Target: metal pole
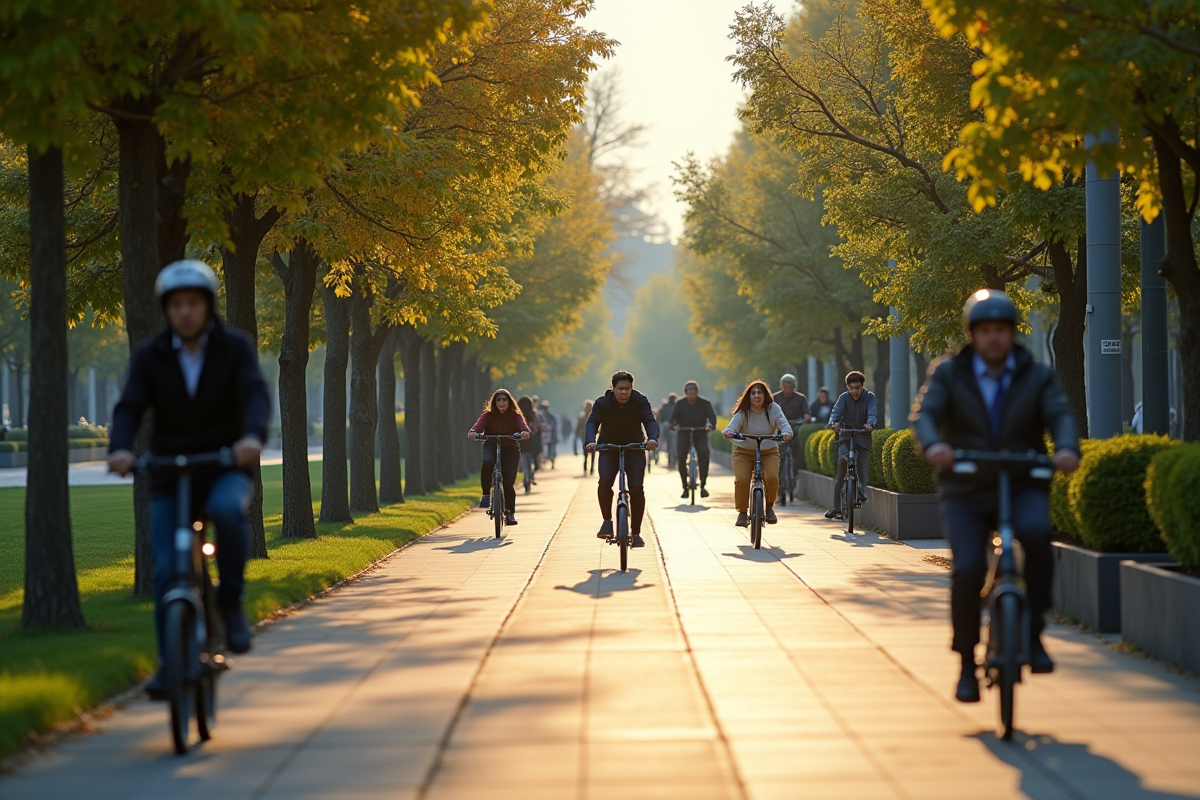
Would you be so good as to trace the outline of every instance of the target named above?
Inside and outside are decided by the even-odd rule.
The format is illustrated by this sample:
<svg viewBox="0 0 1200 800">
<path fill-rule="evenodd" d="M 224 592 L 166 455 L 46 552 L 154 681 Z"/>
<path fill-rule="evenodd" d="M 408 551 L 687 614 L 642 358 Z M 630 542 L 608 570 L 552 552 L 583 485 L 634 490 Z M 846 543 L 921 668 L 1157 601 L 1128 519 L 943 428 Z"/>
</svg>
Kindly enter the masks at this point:
<svg viewBox="0 0 1200 800">
<path fill-rule="evenodd" d="M 1086 175 L 1086 232 L 1087 242 L 1088 316 L 1086 334 L 1088 427 L 1091 438 L 1109 438 L 1122 433 L 1121 404 L 1121 366 L 1122 344 L 1121 313 L 1121 221 L 1120 174 L 1116 170 L 1102 177 L 1093 163 L 1088 163 Z M 1097 143 L 1116 141 L 1116 131 L 1108 128 L 1097 137 L 1086 136 L 1085 146 L 1092 147 Z"/>
<path fill-rule="evenodd" d="M 893 336 L 889 342 L 890 366 L 889 370 L 890 392 L 890 424 L 893 429 L 899 429 L 907 426 L 907 420 L 912 400 L 910 377 L 909 341 L 907 336 Z M 889 309 L 889 315 L 899 318 L 897 310 L 893 307 Z"/>
<path fill-rule="evenodd" d="M 1169 432 L 1169 378 L 1167 302 L 1165 280 L 1159 273 L 1159 267 L 1165 255 L 1165 221 L 1161 212 L 1152 223 L 1141 222 L 1140 250 L 1141 262 L 1141 308 L 1142 412 L 1143 432 L 1161 434 Z"/>
<path fill-rule="evenodd" d="M 90 423 L 95 425 L 97 421 L 97 379 L 95 367 L 89 367 L 88 372 L 87 405 L 87 417 Z"/>
<path fill-rule="evenodd" d="M 813 356 L 807 357 L 807 371 L 808 397 L 811 403 L 816 398 L 820 385 L 818 370 L 818 360 Z"/>
<path fill-rule="evenodd" d="M 829 391 L 832 399 L 836 399 L 840 395 L 839 382 L 836 373 L 836 361 L 828 361 L 824 363 L 824 369 L 823 384 Z"/>
</svg>

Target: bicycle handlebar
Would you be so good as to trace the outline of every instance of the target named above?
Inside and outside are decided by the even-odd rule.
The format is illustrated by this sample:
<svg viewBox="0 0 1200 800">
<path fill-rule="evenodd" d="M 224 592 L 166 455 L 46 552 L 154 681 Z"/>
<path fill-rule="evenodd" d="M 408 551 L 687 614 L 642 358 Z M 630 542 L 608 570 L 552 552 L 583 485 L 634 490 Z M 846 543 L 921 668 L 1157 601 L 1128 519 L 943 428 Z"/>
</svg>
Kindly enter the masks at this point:
<svg viewBox="0 0 1200 800">
<path fill-rule="evenodd" d="M 672 430 L 679 431 L 686 431 L 690 432 L 695 431 L 699 431 L 706 432 L 711 429 L 707 427 L 677 427 Z"/>
<path fill-rule="evenodd" d="M 1003 469 L 1014 467 L 1030 467 L 1029 474 L 1033 479 L 1048 480 L 1054 476 L 1054 466 L 1051 457 L 1032 450 L 1020 452 L 1004 450 L 998 451 L 954 450 L 955 463 L 952 468 L 953 472 L 960 474 L 976 474 L 979 468 L 977 463 L 982 462 L 999 464 Z"/>
<path fill-rule="evenodd" d="M 487 434 L 475 433 L 472 439 L 477 442 L 485 442 L 503 440 L 505 439 L 520 440 L 522 433 L 507 434 Z"/>
<path fill-rule="evenodd" d="M 636 450 L 647 450 L 647 445 L 644 441 L 643 443 L 618 444 L 608 443 L 595 443 L 593 446 L 596 451 L 629 449 Z"/>
<path fill-rule="evenodd" d="M 783 441 L 783 434 L 760 435 L 737 433 L 733 433 L 731 438 L 738 440 L 754 440 L 759 442 L 768 440 L 777 441 Z"/>
<path fill-rule="evenodd" d="M 191 454 L 183 454 L 172 456 L 155 456 L 147 451 L 137 461 L 136 470 L 143 475 L 156 470 L 174 469 L 181 471 L 201 466 L 217 465 L 229 468 L 236 466 L 236 460 L 232 448 L 224 448 L 215 452 Z"/>
</svg>

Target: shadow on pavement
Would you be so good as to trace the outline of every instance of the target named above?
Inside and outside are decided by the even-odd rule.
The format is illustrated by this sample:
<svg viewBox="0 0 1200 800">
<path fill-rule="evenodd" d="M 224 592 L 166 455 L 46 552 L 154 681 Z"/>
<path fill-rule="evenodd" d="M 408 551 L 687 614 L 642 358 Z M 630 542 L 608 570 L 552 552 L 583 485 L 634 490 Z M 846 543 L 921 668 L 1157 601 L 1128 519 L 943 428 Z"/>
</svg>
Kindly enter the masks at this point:
<svg viewBox="0 0 1200 800">
<path fill-rule="evenodd" d="M 513 543 L 507 538 L 498 539 L 492 536 L 464 540 L 457 545 L 431 548 L 435 550 L 442 550 L 460 554 L 466 554 L 491 549 L 496 549 Z"/>
<path fill-rule="evenodd" d="M 699 505 L 681 504 L 676 506 L 673 510 L 685 513 L 696 513 L 709 510 L 709 506 L 701 504 Z"/>
<path fill-rule="evenodd" d="M 895 540 L 889 539 L 873 532 L 858 532 L 851 534 L 842 531 L 842 532 L 831 534 L 830 539 L 846 542 L 856 547 L 872 547 L 878 545 L 900 545 L 901 543 Z"/>
<path fill-rule="evenodd" d="M 561 590 L 567 590 L 598 599 L 612 596 L 615 592 L 640 590 L 652 587 L 656 584 L 645 584 L 637 585 L 637 580 L 643 570 L 632 568 L 625 572 L 621 572 L 617 570 L 601 568 L 590 570 L 588 578 L 572 586 L 559 585 L 554 588 Z"/>
<path fill-rule="evenodd" d="M 1187 800 L 1197 797 L 1143 788 L 1140 777 L 1113 760 L 1089 751 L 1087 744 L 1060 742 L 1050 735 L 1024 734 L 1017 731 L 1012 742 L 1001 741 L 992 732 L 983 732 L 973 735 L 999 760 L 1021 772 L 1021 789 L 1030 800 L 1060 798 L 1063 793 L 1099 800 L 1106 798 L 1125 800 Z"/>
<path fill-rule="evenodd" d="M 739 553 L 725 553 L 721 555 L 759 563 L 765 563 L 802 556 L 802 553 L 787 553 L 778 547 L 771 547 L 755 550 L 751 544 L 738 545 Z"/>
</svg>

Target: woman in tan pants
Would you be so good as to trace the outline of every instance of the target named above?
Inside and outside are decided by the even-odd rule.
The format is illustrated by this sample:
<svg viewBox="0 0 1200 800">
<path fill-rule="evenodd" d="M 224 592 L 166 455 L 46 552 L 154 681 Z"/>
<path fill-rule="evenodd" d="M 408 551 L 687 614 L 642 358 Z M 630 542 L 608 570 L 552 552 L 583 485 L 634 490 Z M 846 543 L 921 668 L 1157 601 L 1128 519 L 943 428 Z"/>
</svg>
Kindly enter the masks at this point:
<svg viewBox="0 0 1200 800">
<path fill-rule="evenodd" d="M 732 439 L 734 434 L 767 435 L 782 434 L 786 442 L 792 438 L 792 430 L 780 406 L 774 402 L 767 384 L 761 380 L 755 380 L 747 386 L 734 408 L 732 417 L 724 432 L 725 439 Z M 732 459 L 735 481 L 735 504 L 739 514 L 736 524 L 740 527 L 747 527 L 749 523 L 747 513 L 756 452 L 755 441 L 735 441 Z M 778 521 L 773 509 L 777 494 L 780 457 L 777 441 L 763 441 L 762 446 L 762 466 L 765 483 L 766 521 L 773 525 Z"/>
</svg>

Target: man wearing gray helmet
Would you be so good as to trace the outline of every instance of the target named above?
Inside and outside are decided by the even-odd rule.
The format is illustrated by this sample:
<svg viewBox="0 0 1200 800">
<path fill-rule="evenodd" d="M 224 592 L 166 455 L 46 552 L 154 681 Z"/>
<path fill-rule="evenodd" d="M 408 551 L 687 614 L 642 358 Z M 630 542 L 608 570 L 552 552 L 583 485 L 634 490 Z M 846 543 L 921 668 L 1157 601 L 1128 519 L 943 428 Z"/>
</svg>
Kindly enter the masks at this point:
<svg viewBox="0 0 1200 800">
<path fill-rule="evenodd" d="M 918 397 L 911 425 L 928 461 L 939 469 L 940 508 L 953 556 L 951 579 L 952 649 L 961 655 L 962 671 L 955 695 L 960 702 L 976 702 L 980 700 L 974 649 L 980 638 L 980 596 L 987 573 L 990 534 L 996 525 L 997 505 L 994 474 L 960 474 L 952 471 L 956 449 L 1046 453 L 1045 434 L 1049 432 L 1055 445 L 1054 466 L 1062 472 L 1071 472 L 1079 466 L 1078 425 L 1052 368 L 1035 362 L 1027 350 L 1014 342 L 1019 312 L 1003 292 L 985 289 L 972 294 L 963 313 L 969 341 L 958 354 L 937 361 Z M 1047 485 L 1036 480 L 1019 480 L 1012 485 L 1013 529 L 1025 552 L 1024 576 L 1031 615 L 1030 667 L 1033 673 L 1053 672 L 1054 664 L 1042 644 L 1043 616 L 1050 604 L 1053 561 Z"/>
<path fill-rule="evenodd" d="M 251 535 L 246 511 L 254 488 L 249 468 L 256 464 L 268 434 L 269 397 L 253 345 L 243 334 L 225 329 L 214 308 L 219 283 L 210 268 L 198 260 L 172 262 L 159 273 L 155 288 L 168 323 L 166 330 L 139 345 L 132 359 L 126 386 L 113 413 L 108 468 L 124 477 L 136 467 L 132 443 L 145 412 L 154 411 L 149 451 L 157 455 L 184 455 L 232 449 L 237 469 L 197 469 L 194 474 L 194 498 L 215 529 L 220 583 L 215 597 L 225 625 L 229 651 L 239 654 L 250 650 L 250 633 L 243 609 L 244 569 Z M 161 601 L 172 580 L 176 510 L 175 478 L 167 474 L 153 479 L 150 511 L 154 571 L 155 622 L 161 648 Z M 157 673 L 145 687 L 152 698 L 162 697 L 162 680 Z"/>
</svg>

